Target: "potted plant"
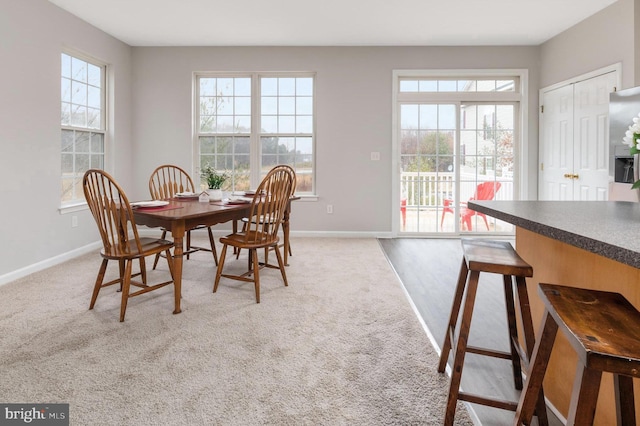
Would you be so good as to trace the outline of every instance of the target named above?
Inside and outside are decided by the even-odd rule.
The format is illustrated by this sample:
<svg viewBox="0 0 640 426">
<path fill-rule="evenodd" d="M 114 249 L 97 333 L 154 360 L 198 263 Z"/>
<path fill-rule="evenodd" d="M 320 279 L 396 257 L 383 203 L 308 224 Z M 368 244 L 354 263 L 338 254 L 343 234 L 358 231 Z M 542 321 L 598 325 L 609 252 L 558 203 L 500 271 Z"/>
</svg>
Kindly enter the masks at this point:
<svg viewBox="0 0 640 426">
<path fill-rule="evenodd" d="M 208 192 L 210 200 L 217 201 L 222 199 L 222 192 L 221 188 L 224 183 L 228 178 L 227 173 L 219 173 L 213 168 L 208 164 L 202 171 L 202 175 L 206 180 L 208 188 Z"/>
</svg>

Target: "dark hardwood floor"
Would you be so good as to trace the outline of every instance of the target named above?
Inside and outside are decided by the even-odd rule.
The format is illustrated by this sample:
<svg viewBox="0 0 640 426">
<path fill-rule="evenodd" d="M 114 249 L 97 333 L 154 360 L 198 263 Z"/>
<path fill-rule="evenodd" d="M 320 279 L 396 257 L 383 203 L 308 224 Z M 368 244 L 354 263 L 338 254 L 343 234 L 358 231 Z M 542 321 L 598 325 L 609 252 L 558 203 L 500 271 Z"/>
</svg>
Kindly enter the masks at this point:
<svg viewBox="0 0 640 426">
<path fill-rule="evenodd" d="M 433 239 L 399 238 L 397 239 L 379 239 L 381 246 L 404 286 L 430 333 L 439 352 L 444 338 L 462 257 L 460 239 Z M 469 344 L 509 351 L 509 346 L 502 276 L 492 274 L 481 274 L 479 287 L 471 325 Z M 466 354 L 462 379 L 462 388 L 470 392 L 516 401 L 520 393 L 514 388 L 511 366 L 509 361 L 471 354 Z M 513 423 L 514 412 L 473 404 L 472 409 L 483 426 L 509 425 Z M 561 422 L 548 410 L 550 426 L 562 426 Z M 449 366 L 452 361 L 452 354 L 449 358 Z"/>
</svg>

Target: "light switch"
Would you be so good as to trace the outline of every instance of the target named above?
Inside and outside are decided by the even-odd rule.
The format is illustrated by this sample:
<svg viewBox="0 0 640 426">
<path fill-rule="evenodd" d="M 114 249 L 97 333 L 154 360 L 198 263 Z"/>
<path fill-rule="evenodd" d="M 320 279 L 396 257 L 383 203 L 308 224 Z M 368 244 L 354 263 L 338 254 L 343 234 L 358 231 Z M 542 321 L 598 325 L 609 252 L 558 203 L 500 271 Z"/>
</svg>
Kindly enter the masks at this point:
<svg viewBox="0 0 640 426">
<path fill-rule="evenodd" d="M 374 161 L 379 161 L 380 159 L 380 152 L 371 152 L 371 160 Z"/>
</svg>

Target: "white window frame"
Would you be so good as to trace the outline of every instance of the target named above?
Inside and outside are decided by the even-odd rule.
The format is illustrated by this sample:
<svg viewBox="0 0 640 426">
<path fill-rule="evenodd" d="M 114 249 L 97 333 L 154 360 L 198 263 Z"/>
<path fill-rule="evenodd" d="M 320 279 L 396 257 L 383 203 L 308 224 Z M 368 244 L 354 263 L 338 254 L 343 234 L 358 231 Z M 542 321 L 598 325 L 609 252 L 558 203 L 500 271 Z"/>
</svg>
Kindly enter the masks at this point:
<svg viewBox="0 0 640 426">
<path fill-rule="evenodd" d="M 60 53 L 60 60 L 62 61 L 62 54 L 88 63 L 101 69 L 100 84 L 101 97 L 100 104 L 100 123 L 99 128 L 93 128 L 62 124 L 62 119 L 60 125 L 61 130 L 59 143 L 62 143 L 62 131 L 76 131 L 102 134 L 103 146 L 102 159 L 103 169 L 106 169 L 108 162 L 109 145 L 107 128 L 108 118 L 107 98 L 108 94 L 107 81 L 108 65 L 104 62 L 83 53 L 70 49 L 63 49 Z M 60 210 L 61 214 L 87 209 L 86 200 L 82 197 L 72 199 L 68 201 L 61 201 Z M 62 183 L 62 151 L 60 147 L 60 159 L 61 163 L 60 183 Z M 59 106 L 62 107 L 62 91 Z M 59 77 L 62 85 L 62 71 Z M 62 63 L 59 69 L 61 70 Z"/>
<path fill-rule="evenodd" d="M 458 102 L 479 100 L 489 102 L 515 102 L 519 104 L 515 127 L 520 129 L 518 142 L 515 146 L 514 169 L 519 171 L 514 176 L 514 199 L 518 199 L 520 194 L 526 194 L 529 178 L 529 168 L 526 159 L 526 148 L 528 144 L 528 69 L 462 69 L 404 70 L 400 69 L 392 71 L 392 174 L 393 178 L 391 207 L 392 233 L 396 236 L 400 234 L 400 179 L 399 136 L 398 132 L 399 106 L 401 102 L 417 102 L 427 100 L 435 102 Z M 474 99 L 473 92 L 400 92 L 400 81 L 408 78 L 477 79 L 496 78 L 500 77 L 518 77 L 519 83 L 514 91 L 504 92 L 479 92 L 478 99 Z"/>
<path fill-rule="evenodd" d="M 194 182 L 201 182 L 200 157 L 200 138 L 212 135 L 234 137 L 248 136 L 250 140 L 250 188 L 257 188 L 262 178 L 262 157 L 260 141 L 262 137 L 270 137 L 275 136 L 286 137 L 307 136 L 312 138 L 312 186 L 311 191 L 296 193 L 303 198 L 315 198 L 316 188 L 316 89 L 316 72 L 196 72 L 193 76 L 193 158 Z M 260 83 L 262 78 L 312 78 L 313 82 L 312 121 L 312 134 L 271 133 L 263 132 L 260 124 L 261 118 L 261 90 Z M 251 78 L 251 133 L 200 133 L 200 78 Z"/>
</svg>

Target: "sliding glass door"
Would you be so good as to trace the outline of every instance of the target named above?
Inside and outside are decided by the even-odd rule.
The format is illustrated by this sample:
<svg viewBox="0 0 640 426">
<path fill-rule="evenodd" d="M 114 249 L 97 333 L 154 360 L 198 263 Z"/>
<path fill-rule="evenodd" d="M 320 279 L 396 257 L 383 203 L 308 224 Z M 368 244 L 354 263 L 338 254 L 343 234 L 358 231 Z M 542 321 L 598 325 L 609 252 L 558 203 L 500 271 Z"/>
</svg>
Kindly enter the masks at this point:
<svg viewBox="0 0 640 426">
<path fill-rule="evenodd" d="M 400 106 L 401 126 L 400 148 L 401 172 L 400 180 L 401 192 L 402 232 L 442 232 L 442 227 L 437 218 L 445 212 L 445 204 L 455 196 L 455 174 L 457 141 L 460 135 L 456 125 L 458 105 L 452 104 L 403 104 Z"/>
<path fill-rule="evenodd" d="M 514 140 L 515 104 L 481 104 L 465 103 L 460 106 L 461 116 L 460 122 L 459 171 L 457 178 L 460 182 L 456 206 L 458 210 L 455 223 L 460 225 L 460 232 L 500 232 L 511 231 L 512 227 L 504 222 L 497 222 L 492 218 L 477 214 L 466 208 L 466 202 L 471 199 L 482 200 L 512 200 L 514 193 Z"/>
<path fill-rule="evenodd" d="M 399 234 L 412 234 L 512 233 L 513 229 L 511 225 L 477 213 L 467 207 L 468 200 L 512 200 L 517 189 L 514 184 L 517 173 L 516 155 L 519 137 L 518 120 L 520 103 L 511 100 L 496 102 L 495 90 L 513 91 L 515 80 L 495 80 L 401 80 L 400 91 L 405 90 L 408 95 L 399 97 L 397 108 L 397 146 L 399 162 Z M 449 95 L 442 95 L 448 87 Z"/>
</svg>

